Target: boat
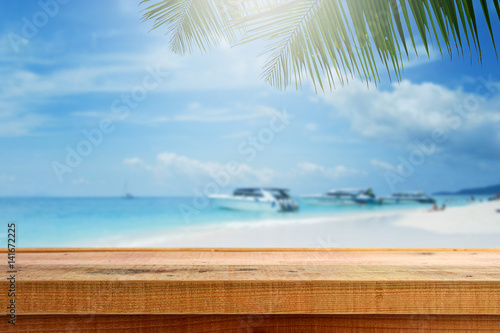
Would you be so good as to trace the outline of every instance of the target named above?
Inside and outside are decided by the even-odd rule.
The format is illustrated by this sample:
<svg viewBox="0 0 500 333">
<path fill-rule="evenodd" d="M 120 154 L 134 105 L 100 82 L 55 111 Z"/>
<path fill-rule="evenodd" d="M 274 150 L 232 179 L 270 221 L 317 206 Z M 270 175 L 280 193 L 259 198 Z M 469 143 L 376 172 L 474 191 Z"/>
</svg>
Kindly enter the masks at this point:
<svg viewBox="0 0 500 333">
<path fill-rule="evenodd" d="M 382 200 L 380 198 L 376 197 L 371 188 L 366 189 L 368 190 L 362 192 L 354 198 L 354 200 L 357 204 L 364 205 L 377 205 L 382 204 Z"/>
<path fill-rule="evenodd" d="M 436 202 L 435 200 L 424 193 L 419 191 L 412 192 L 401 192 L 395 193 L 391 196 L 385 197 L 381 197 L 383 204 L 403 204 L 414 203 L 431 204 Z"/>
<path fill-rule="evenodd" d="M 289 195 L 289 191 L 287 189 L 279 188 L 238 188 L 230 195 L 213 195 L 209 196 L 211 203 L 224 209 L 271 212 L 286 212 L 297 211 L 299 207 L 298 203 Z"/>
<path fill-rule="evenodd" d="M 495 201 L 500 200 L 500 194 L 496 194 L 496 195 L 491 196 L 493 197 L 488 198 L 489 201 Z"/>
<path fill-rule="evenodd" d="M 128 182 L 126 181 L 124 185 L 123 189 L 122 193 L 123 192 L 122 198 L 125 199 L 134 199 L 134 196 L 128 192 Z"/>
<path fill-rule="evenodd" d="M 330 206 L 331 205 L 360 205 L 369 204 L 380 204 L 381 202 L 373 193 L 370 188 L 366 190 L 356 189 L 337 189 L 331 190 L 323 194 L 315 195 L 301 196 L 301 200 L 310 205 L 318 205 L 322 206 L 326 205 Z"/>
<path fill-rule="evenodd" d="M 337 205 L 355 205 L 356 203 L 354 200 L 354 198 L 364 191 L 357 189 L 335 189 L 327 192 L 323 194 L 312 195 L 300 196 L 301 200 L 310 205 L 324 206 Z"/>
<path fill-rule="evenodd" d="M 382 199 L 374 196 L 375 195 L 361 194 L 354 198 L 355 203 L 362 205 L 378 205 L 383 203 Z"/>
</svg>

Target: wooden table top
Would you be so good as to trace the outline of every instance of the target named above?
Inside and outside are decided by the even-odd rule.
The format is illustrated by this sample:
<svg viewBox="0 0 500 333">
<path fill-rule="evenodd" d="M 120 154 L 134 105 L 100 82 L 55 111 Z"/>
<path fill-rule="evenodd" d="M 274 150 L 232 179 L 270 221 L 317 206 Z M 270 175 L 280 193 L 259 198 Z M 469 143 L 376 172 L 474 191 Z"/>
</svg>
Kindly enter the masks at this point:
<svg viewBox="0 0 500 333">
<path fill-rule="evenodd" d="M 500 315 L 500 249 L 494 249 L 305 249 L 18 249 L 16 253 L 16 310 L 19 315 L 64 314 L 226 314 L 354 314 L 477 315 Z M 0 304 L 8 304 L 7 293 L 0 293 Z M 9 280 L 3 279 L 1 283 L 8 287 Z"/>
</svg>

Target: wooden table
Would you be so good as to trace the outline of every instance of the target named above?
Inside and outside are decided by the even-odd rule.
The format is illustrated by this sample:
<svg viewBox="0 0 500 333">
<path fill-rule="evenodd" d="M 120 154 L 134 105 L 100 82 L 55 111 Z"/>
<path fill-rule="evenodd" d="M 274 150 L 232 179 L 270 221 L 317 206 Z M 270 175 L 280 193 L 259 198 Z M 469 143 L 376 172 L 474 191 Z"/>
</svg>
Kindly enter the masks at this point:
<svg viewBox="0 0 500 333">
<path fill-rule="evenodd" d="M 16 251 L 16 326 L 8 324 L 8 317 L 4 315 L 0 327 L 2 332 L 171 332 L 255 332 L 424 332 L 428 331 L 439 332 L 500 332 L 500 250 L 385 249 L 24 249 Z M 0 301 L 3 311 L 7 314 L 9 281 L 3 277 Z"/>
</svg>

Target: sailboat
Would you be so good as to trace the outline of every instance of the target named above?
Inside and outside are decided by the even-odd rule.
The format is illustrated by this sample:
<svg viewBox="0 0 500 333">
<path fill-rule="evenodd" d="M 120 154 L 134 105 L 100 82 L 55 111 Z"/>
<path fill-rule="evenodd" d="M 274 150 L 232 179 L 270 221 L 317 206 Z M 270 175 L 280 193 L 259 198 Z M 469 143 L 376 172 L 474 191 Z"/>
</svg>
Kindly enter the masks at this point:
<svg viewBox="0 0 500 333">
<path fill-rule="evenodd" d="M 133 199 L 134 197 L 133 195 L 128 192 L 128 182 L 126 181 L 124 185 L 122 198 L 125 199 Z"/>
</svg>

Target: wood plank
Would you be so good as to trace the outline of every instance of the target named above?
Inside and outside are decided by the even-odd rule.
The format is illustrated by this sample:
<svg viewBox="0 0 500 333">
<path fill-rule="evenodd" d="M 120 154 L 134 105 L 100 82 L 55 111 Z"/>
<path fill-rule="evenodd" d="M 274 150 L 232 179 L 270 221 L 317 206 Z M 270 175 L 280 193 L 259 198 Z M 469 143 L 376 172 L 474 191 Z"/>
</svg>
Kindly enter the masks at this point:
<svg viewBox="0 0 500 333">
<path fill-rule="evenodd" d="M 20 282 L 18 289 L 19 300 L 17 310 L 19 314 L 114 314 L 118 313 L 131 314 L 230 314 L 244 313 L 255 314 L 261 313 L 288 314 L 298 313 L 327 314 L 356 314 L 500 314 L 500 288 L 498 284 L 465 282 L 461 283 L 406 281 L 363 281 L 357 282 L 339 281 L 303 281 L 299 282 L 289 281 L 244 282 L 224 281 L 211 282 L 199 281 L 185 282 L 151 281 L 61 281 L 57 283 L 51 282 Z"/>
<path fill-rule="evenodd" d="M 10 327 L 10 332 L 35 332 L 39 333 L 74 332 L 109 332 L 132 333 L 140 332 L 199 333 L 253 333 L 264 333 L 268 332 L 279 333 L 303 333 L 307 332 L 324 333 L 346 332 L 369 333 L 419 333 L 432 331 L 436 333 L 455 332 L 500 332 L 500 316 L 446 316 L 424 315 L 254 315 L 212 315 L 184 316 L 162 315 L 107 315 L 91 316 L 59 315 L 57 316 L 19 316 L 16 328 Z M 4 324 L 5 332 L 9 329 Z"/>
<path fill-rule="evenodd" d="M 427 251 L 437 252 L 441 251 L 446 252 L 497 252 L 499 248 L 411 248 L 327 248 L 323 247 L 319 248 L 186 248 L 127 248 L 99 248 L 95 247 L 91 248 L 61 248 L 21 248 L 17 250 L 18 252 L 29 253 L 54 252 L 128 252 L 132 251 L 137 252 L 220 252 L 290 252 L 306 252 L 315 251 L 319 252 L 323 251 L 327 252 L 334 251 L 344 251 L 349 252 L 356 251 L 360 252 L 367 251 L 382 251 L 386 252 L 415 251 L 420 252 L 424 250 Z M 5 249 L 0 249 L 0 252 L 5 253 L 9 252 Z"/>
<path fill-rule="evenodd" d="M 76 267 L 83 265 L 111 265 L 115 264 L 124 265 L 200 265 L 204 264 L 211 265 L 295 265 L 299 264 L 312 265 L 390 265 L 451 266 L 498 266 L 500 250 L 492 250 L 476 249 L 467 251 L 453 250 L 420 249 L 416 250 L 391 250 L 391 251 L 371 249 L 358 250 L 334 249 L 311 250 L 305 251 L 293 249 L 286 250 L 268 249 L 241 251 L 214 249 L 196 249 L 192 250 L 170 249 L 109 249 L 98 250 L 94 249 L 40 249 L 42 250 L 22 249 L 17 251 L 21 264 L 46 266 L 51 268 L 55 265 L 70 265 Z"/>
<path fill-rule="evenodd" d="M 500 250 L 440 251 L 429 249 L 389 251 L 377 250 L 366 251 L 362 250 L 288 250 L 274 251 L 262 248 L 258 251 L 200 250 L 173 250 L 153 249 L 149 251 L 84 249 L 80 251 L 68 251 L 64 249 L 41 252 L 19 251 L 16 255 L 17 315 L 44 314 L 397 314 L 500 315 Z M 0 293 L 0 304 L 8 304 L 7 293 Z M 7 287 L 7 280 L 0 283 Z"/>
</svg>

